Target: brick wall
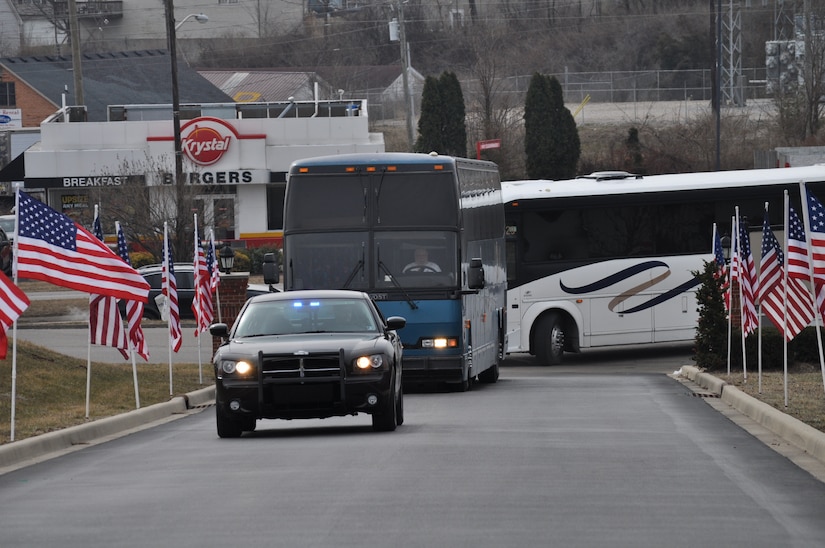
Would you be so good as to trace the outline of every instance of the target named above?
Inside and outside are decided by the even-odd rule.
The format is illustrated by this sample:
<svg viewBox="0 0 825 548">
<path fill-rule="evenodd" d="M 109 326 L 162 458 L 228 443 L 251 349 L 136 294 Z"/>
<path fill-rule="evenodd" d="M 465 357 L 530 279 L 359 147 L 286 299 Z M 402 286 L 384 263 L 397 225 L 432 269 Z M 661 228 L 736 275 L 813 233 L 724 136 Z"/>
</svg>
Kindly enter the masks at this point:
<svg viewBox="0 0 825 548">
<path fill-rule="evenodd" d="M 19 108 L 22 112 L 22 121 L 23 127 L 39 127 L 42 121 L 56 112 L 60 107 L 55 105 L 38 93 L 25 83 L 12 74 L 5 70 L 0 69 L 0 81 L 7 82 L 15 82 L 15 87 L 16 105 L 8 105 L 7 108 Z"/>
<path fill-rule="evenodd" d="M 220 304 L 220 315 L 221 321 L 231 327 L 238 315 L 243 305 L 246 301 L 247 288 L 249 280 L 249 273 L 243 273 L 221 274 L 220 283 L 218 288 Z M 212 348 L 214 354 L 221 342 L 220 338 L 213 337 Z"/>
</svg>

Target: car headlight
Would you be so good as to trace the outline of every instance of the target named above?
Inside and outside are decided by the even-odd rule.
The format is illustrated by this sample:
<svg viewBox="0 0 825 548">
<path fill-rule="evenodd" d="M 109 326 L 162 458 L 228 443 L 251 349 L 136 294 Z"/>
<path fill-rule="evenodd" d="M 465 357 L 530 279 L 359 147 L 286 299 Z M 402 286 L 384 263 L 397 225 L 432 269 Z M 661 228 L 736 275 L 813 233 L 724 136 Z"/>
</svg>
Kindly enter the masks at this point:
<svg viewBox="0 0 825 548">
<path fill-rule="evenodd" d="M 356 369 L 364 371 L 364 370 L 377 369 L 382 368 L 384 360 L 382 355 L 376 354 L 377 355 L 361 356 L 355 359 L 355 363 Z"/>
<path fill-rule="evenodd" d="M 236 373 L 240 375 L 245 375 L 251 372 L 253 368 L 251 364 L 245 361 L 223 360 L 221 364 L 221 368 L 224 373 L 228 374 L 232 374 Z"/>
</svg>

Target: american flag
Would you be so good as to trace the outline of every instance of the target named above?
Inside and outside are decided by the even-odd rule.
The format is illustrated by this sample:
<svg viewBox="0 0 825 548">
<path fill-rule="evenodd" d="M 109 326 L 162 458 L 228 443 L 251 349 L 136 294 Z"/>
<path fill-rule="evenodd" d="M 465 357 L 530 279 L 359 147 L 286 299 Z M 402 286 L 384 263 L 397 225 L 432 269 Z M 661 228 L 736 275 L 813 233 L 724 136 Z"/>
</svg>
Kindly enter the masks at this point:
<svg viewBox="0 0 825 548">
<path fill-rule="evenodd" d="M 809 250 L 813 267 L 813 280 L 816 296 L 817 306 L 822 314 L 825 315 L 825 209 L 816 197 L 805 186 L 805 191 L 807 198 L 807 210 L 809 215 L 810 233 L 810 246 Z"/>
<path fill-rule="evenodd" d="M 120 351 L 124 358 L 128 359 L 128 345 L 116 299 L 112 297 L 92 294 L 90 298 L 90 340 L 91 344 L 114 347 Z"/>
<path fill-rule="evenodd" d="M 771 321 L 781 332 L 784 328 L 785 340 L 791 340 L 795 337 L 813 320 L 814 314 L 812 299 L 809 291 L 802 281 L 796 278 L 787 277 L 787 309 L 785 305 L 784 270 L 783 252 L 771 229 L 766 211 L 765 219 L 763 225 L 762 250 L 762 258 L 760 264 L 759 296 L 762 309 Z"/>
<path fill-rule="evenodd" d="M 806 281 L 810 281 L 810 266 L 808 255 L 807 245 L 803 223 L 798 216 L 792 206 L 789 205 L 789 213 L 788 220 L 789 224 L 788 235 L 787 260 L 788 277 Z"/>
<path fill-rule="evenodd" d="M 727 275 L 727 264 L 725 258 L 721 240 L 719 233 L 714 223 L 714 256 L 716 267 L 714 277 L 720 281 L 720 287 L 723 293 L 724 303 L 726 311 L 729 311 L 730 305 L 730 284 Z"/>
<path fill-rule="evenodd" d="M 7 351 L 7 339 L 6 332 L 26 309 L 29 307 L 30 301 L 23 291 L 12 282 L 4 273 L 0 272 L 0 359 L 5 359 Z"/>
<path fill-rule="evenodd" d="M 168 237 L 168 232 L 166 226 L 164 228 L 164 237 L 162 271 L 162 292 L 167 298 L 167 304 L 169 316 L 169 326 L 170 340 L 173 352 L 178 352 L 182 344 L 182 335 L 180 322 L 179 309 L 176 280 L 174 270 L 174 261 L 172 257 L 170 243 Z"/>
<path fill-rule="evenodd" d="M 199 336 L 200 333 L 207 331 L 214 318 L 210 274 L 207 267 L 207 261 L 199 238 L 196 219 L 195 224 L 194 277 L 194 286 L 195 292 L 192 305 L 192 309 L 196 322 L 195 336 Z"/>
<path fill-rule="evenodd" d="M 148 297 L 149 285 L 133 268 L 126 264 L 101 241 L 86 229 L 76 224 L 70 219 L 20 191 L 19 196 L 17 242 L 18 250 L 15 257 L 17 272 L 20 277 L 48 282 L 60 286 L 88 293 L 146 302 Z"/>
<path fill-rule="evenodd" d="M 141 323 L 144 310 L 144 303 L 138 301 L 128 300 L 126 303 L 126 317 L 128 328 L 128 337 L 132 347 L 138 355 L 148 362 L 149 354 L 148 344 L 145 338 L 142 328 Z M 116 221 L 117 242 L 119 255 L 127 264 L 131 265 L 127 243 L 120 223 Z"/>
<path fill-rule="evenodd" d="M 741 290 L 741 317 L 743 333 L 750 334 L 758 328 L 758 318 L 755 301 L 755 290 L 758 282 L 755 264 L 750 248 L 749 233 L 745 223 L 739 222 L 739 237 L 737 238 L 739 259 L 737 275 Z"/>
<path fill-rule="evenodd" d="M 90 343 L 102 346 L 110 346 L 118 349 L 124 358 L 128 358 L 128 345 L 117 303 L 118 298 L 95 294 L 90 294 L 90 315 L 89 319 L 90 333 Z M 96 204 L 93 225 L 93 233 L 102 243 L 104 239 L 98 208 Z"/>
<path fill-rule="evenodd" d="M 206 257 L 206 265 L 210 275 L 211 292 L 213 293 L 217 290 L 220 280 L 219 266 L 217 263 L 217 257 L 214 236 L 214 232 L 210 229 L 210 242 Z"/>
</svg>

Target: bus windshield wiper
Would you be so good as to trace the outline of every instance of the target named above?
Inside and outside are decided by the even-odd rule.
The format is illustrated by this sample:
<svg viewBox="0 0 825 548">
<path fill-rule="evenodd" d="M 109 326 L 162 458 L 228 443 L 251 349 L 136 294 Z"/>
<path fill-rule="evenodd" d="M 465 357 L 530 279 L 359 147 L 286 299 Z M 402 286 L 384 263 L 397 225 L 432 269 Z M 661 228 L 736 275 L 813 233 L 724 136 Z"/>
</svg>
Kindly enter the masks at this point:
<svg viewBox="0 0 825 548">
<path fill-rule="evenodd" d="M 390 279 L 394 286 L 402 291 L 410 307 L 414 310 L 418 308 L 417 304 L 413 300 L 407 292 L 397 281 L 395 277 L 381 260 L 379 259 L 378 263 L 379 269 L 383 271 Z"/>
<path fill-rule="evenodd" d="M 347 279 L 343 285 L 342 289 L 347 289 L 354 278 L 358 272 L 363 270 L 364 264 L 364 260 L 362 257 L 356 264 L 354 268 L 349 275 Z"/>
</svg>

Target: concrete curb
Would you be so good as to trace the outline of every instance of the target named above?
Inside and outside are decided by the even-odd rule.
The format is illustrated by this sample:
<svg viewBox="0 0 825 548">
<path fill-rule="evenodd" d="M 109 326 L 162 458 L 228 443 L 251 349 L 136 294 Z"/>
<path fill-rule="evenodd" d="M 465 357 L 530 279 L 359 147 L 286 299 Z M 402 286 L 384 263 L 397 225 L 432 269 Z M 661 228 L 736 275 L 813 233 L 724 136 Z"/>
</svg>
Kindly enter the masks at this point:
<svg viewBox="0 0 825 548">
<path fill-rule="evenodd" d="M 825 463 L 825 433 L 814 428 L 749 395 L 715 376 L 704 372 L 694 366 L 682 366 L 680 374 L 685 377 L 720 397 L 722 401 L 823 463 Z"/>
<path fill-rule="evenodd" d="M 65 452 L 76 446 L 85 446 L 104 439 L 110 439 L 155 422 L 168 419 L 176 415 L 182 415 L 191 409 L 205 405 L 214 401 L 214 385 L 203 389 L 173 398 L 166 402 L 160 403 L 118 415 L 104 418 L 87 423 L 6 444 L 0 446 L 0 473 L 7 468 L 12 468 L 26 461 L 41 460 L 51 454 Z"/>
</svg>

